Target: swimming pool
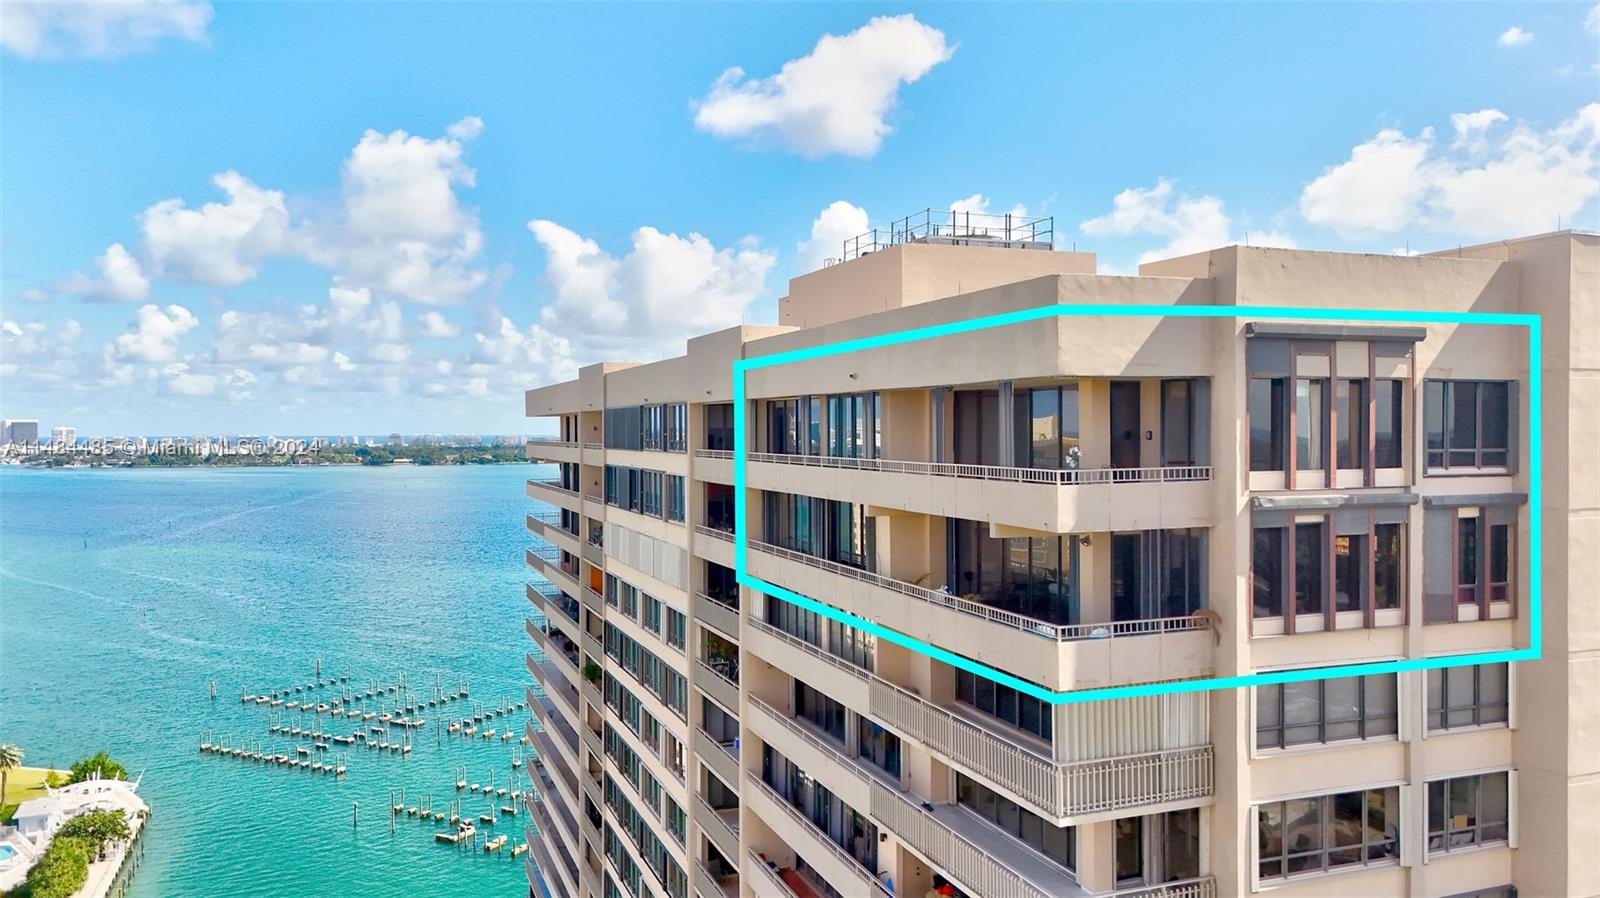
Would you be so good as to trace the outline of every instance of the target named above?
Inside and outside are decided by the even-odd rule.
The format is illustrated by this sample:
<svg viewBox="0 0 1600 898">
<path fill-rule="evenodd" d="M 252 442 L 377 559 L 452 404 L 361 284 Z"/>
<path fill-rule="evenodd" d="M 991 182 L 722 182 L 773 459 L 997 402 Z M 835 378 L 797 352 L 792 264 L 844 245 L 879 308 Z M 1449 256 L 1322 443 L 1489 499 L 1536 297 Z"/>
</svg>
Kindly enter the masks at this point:
<svg viewBox="0 0 1600 898">
<path fill-rule="evenodd" d="M 18 854 L 12 846 L 4 844 L 0 844 L 0 867 L 4 866 Z"/>
</svg>

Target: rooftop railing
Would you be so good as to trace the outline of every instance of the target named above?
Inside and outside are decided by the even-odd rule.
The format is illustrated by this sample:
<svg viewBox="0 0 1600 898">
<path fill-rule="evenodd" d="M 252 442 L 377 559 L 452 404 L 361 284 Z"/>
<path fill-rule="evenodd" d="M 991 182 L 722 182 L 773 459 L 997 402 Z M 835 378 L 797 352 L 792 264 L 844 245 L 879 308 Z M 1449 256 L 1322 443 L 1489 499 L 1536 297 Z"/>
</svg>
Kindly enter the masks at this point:
<svg viewBox="0 0 1600 898">
<path fill-rule="evenodd" d="M 1011 213 L 994 213 L 932 210 L 928 208 L 892 222 L 885 228 L 878 228 L 842 241 L 842 260 L 847 261 L 897 245 L 909 243 L 939 243 L 969 245 L 994 245 L 1046 249 L 1053 248 L 1053 217 L 1035 217 Z"/>
</svg>

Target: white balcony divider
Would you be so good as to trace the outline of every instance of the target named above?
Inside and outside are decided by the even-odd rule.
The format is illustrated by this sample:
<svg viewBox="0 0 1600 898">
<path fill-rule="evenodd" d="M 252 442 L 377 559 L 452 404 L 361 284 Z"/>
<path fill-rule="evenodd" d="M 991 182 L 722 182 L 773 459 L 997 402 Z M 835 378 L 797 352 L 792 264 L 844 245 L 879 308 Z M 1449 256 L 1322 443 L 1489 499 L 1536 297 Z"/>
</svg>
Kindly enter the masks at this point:
<svg viewBox="0 0 1600 898">
<path fill-rule="evenodd" d="M 936 605 L 978 617 L 1031 634 L 1061 642 L 1124 637 L 1210 628 L 1209 618 L 1193 615 L 1112 622 L 1081 624 L 1056 624 L 1011 612 L 941 591 L 928 589 L 888 577 L 771 544 L 752 540 L 749 544 L 750 549 L 870 584 Z"/>
<path fill-rule="evenodd" d="M 858 874 L 862 885 L 872 884 L 872 894 L 881 898 L 893 898 L 884 885 L 866 871 L 855 857 L 821 831 L 814 823 L 751 771 L 745 771 L 748 787 L 764 795 L 783 812 L 802 827 L 803 831 L 814 836 L 816 841 L 830 851 L 853 872 Z M 841 892 L 848 895 L 865 894 L 865 889 L 850 890 L 842 887 Z M 833 884 L 837 887 L 847 884 Z"/>
<path fill-rule="evenodd" d="M 747 462 L 767 463 L 999 481 L 1059 485 L 1204 481 L 1212 478 L 1212 466 L 1195 465 L 1156 467 L 1048 469 L 845 457 L 772 453 L 747 453 Z"/>
<path fill-rule="evenodd" d="M 902 841 L 943 869 L 960 882 L 964 889 L 978 895 L 1014 898 L 1056 898 L 1038 887 L 936 818 L 932 813 L 907 800 L 896 791 L 875 781 L 870 784 L 870 815 Z"/>
</svg>

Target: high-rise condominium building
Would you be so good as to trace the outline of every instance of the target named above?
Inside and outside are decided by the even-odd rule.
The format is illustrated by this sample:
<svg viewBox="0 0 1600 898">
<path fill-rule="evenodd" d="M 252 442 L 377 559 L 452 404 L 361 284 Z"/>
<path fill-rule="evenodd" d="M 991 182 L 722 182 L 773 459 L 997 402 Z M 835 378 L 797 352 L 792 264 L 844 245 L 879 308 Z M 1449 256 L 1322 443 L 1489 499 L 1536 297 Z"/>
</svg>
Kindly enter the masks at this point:
<svg viewBox="0 0 1600 898">
<path fill-rule="evenodd" d="M 52 436 L 51 441 L 57 447 L 70 447 L 76 445 L 77 435 L 76 427 L 66 426 L 57 426 L 52 428 L 51 432 Z"/>
<path fill-rule="evenodd" d="M 39 432 L 38 421 L 29 419 L 4 419 L 0 424 L 0 444 L 5 444 L 21 446 L 26 445 L 34 445 L 38 443 Z"/>
<path fill-rule="evenodd" d="M 776 326 L 742 326 L 690 339 L 684 356 L 646 364 L 601 364 L 525 395 L 528 416 L 558 418 L 558 438 L 527 445 L 560 473 L 526 488 L 555 511 L 529 514 L 533 642 L 538 776 L 530 887 L 539 896 L 772 896 L 1060 898 L 1064 896 L 1590 896 L 1600 894 L 1600 469 L 1600 236 L 1564 232 L 1409 258 L 1236 246 L 1142 265 L 1137 276 L 1097 275 L 1092 255 L 1051 250 L 1047 220 L 982 222 L 935 213 L 847 243 L 837 263 L 791 280 Z M 1530 645 L 1533 578 L 1542 574 L 1542 659 L 1059 704 L 1040 694 L 1510 650 Z M 1236 317 L 1058 316 L 815 357 L 799 351 L 1030 308 L 1086 305 L 1237 308 Z M 1253 315 L 1263 307 L 1535 314 L 1542 317 L 1543 353 L 1531 358 L 1527 327 Z M 1543 374 L 1542 509 L 1531 502 L 1531 370 Z M 736 504 L 742 499 L 749 574 L 819 606 L 743 587 L 734 579 Z M 744 415 L 735 417 L 732 363 L 786 354 L 786 362 L 746 370 Z M 732 449 L 741 423 L 748 456 L 738 497 Z M 1544 554 L 1529 552 L 1535 516 L 1542 516 Z"/>
</svg>

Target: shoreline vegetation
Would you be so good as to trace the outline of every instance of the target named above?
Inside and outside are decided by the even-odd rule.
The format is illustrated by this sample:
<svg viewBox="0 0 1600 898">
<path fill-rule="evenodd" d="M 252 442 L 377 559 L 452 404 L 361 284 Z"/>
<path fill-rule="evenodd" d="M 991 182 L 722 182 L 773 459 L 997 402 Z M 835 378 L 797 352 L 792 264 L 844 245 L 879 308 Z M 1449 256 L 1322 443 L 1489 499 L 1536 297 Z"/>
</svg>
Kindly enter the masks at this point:
<svg viewBox="0 0 1600 898">
<path fill-rule="evenodd" d="M 487 446 L 325 447 L 292 453 L 218 453 L 202 454 L 187 452 L 134 453 L 119 450 L 95 455 L 71 454 L 44 454 L 17 460 L 22 466 L 35 468 L 174 467 L 248 467 L 345 466 L 530 464 L 522 446 L 513 446 Z"/>
</svg>

